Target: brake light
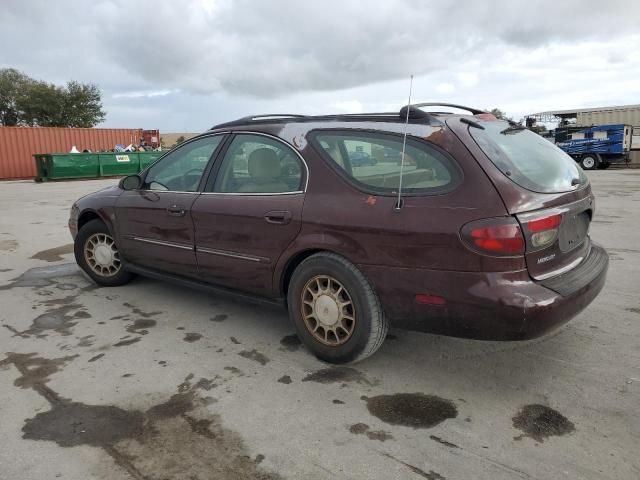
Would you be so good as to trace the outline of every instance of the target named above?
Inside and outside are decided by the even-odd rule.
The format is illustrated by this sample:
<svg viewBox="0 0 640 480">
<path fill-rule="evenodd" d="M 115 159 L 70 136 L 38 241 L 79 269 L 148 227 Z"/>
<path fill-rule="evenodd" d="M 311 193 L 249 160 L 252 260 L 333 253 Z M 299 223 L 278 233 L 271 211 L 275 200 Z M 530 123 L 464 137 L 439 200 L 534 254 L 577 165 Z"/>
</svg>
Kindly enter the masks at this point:
<svg viewBox="0 0 640 480">
<path fill-rule="evenodd" d="M 525 248 L 525 241 L 519 225 L 515 219 L 511 217 L 500 217 L 474 221 L 464 226 L 461 231 L 461 238 L 471 249 L 480 253 L 499 256 L 511 256 L 524 254 Z"/>
<path fill-rule="evenodd" d="M 509 254 L 524 253 L 524 240 L 522 236 L 520 228 L 516 225 L 502 225 L 471 229 L 471 236 L 475 245 L 486 251 L 498 253 Z"/>
<path fill-rule="evenodd" d="M 528 230 L 532 233 L 531 238 L 531 243 L 533 247 L 538 248 L 548 246 L 556 240 L 558 233 L 558 228 L 561 222 L 562 218 L 560 214 L 556 214 L 551 216 L 529 221 L 527 223 Z"/>
</svg>

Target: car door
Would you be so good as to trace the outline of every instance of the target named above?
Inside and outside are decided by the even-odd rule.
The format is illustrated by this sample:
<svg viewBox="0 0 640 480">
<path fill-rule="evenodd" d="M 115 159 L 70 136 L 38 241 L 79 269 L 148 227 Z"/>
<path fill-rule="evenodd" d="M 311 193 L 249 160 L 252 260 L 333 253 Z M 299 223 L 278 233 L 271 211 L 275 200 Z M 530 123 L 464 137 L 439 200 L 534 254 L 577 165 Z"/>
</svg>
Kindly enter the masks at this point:
<svg viewBox="0 0 640 480">
<path fill-rule="evenodd" d="M 253 133 L 240 133 L 231 138 L 222 159 L 218 161 L 205 190 L 192 206 L 192 217 L 194 222 L 196 254 L 200 277 L 209 282 L 267 296 L 271 296 L 274 267 L 282 252 L 295 238 L 300 230 L 304 193 L 308 171 L 302 157 L 289 145 L 274 137 Z"/>
<path fill-rule="evenodd" d="M 194 246 L 193 225 L 191 215 L 191 208 L 198 195 L 213 158 L 225 137 L 219 134 L 197 138 L 182 145 L 161 159 L 145 172 L 141 189 L 122 192 L 117 202 L 115 210 L 119 247 L 126 261 L 137 265 L 180 275 L 197 276 L 197 267 Z"/>
</svg>

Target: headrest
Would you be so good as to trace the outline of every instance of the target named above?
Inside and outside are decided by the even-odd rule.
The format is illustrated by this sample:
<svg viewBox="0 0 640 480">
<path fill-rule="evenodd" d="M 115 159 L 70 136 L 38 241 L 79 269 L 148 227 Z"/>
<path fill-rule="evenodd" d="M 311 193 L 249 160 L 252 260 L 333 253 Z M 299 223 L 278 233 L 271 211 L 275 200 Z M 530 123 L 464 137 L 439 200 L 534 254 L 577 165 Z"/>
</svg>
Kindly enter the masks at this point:
<svg viewBox="0 0 640 480">
<path fill-rule="evenodd" d="M 249 155 L 248 162 L 248 170 L 249 174 L 252 178 L 267 179 L 280 177 L 281 173 L 281 169 L 280 162 L 274 150 L 262 147 L 255 150 Z"/>
</svg>

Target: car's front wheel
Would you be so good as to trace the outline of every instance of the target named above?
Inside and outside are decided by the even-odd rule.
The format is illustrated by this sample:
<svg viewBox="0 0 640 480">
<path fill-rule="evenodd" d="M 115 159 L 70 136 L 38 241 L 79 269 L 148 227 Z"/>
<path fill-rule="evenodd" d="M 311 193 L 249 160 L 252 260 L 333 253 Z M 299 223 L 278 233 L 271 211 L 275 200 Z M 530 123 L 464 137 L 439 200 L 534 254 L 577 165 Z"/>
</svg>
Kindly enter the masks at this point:
<svg viewBox="0 0 640 480">
<path fill-rule="evenodd" d="M 299 337 L 317 358 L 327 362 L 339 364 L 357 362 L 371 355 L 380 347 L 386 336 L 388 329 L 388 324 L 376 294 L 364 275 L 351 263 L 338 255 L 331 253 L 319 253 L 306 258 L 295 270 L 290 281 L 287 295 L 289 314 L 296 327 Z"/>
<path fill-rule="evenodd" d="M 123 268 L 121 257 L 111 233 L 102 221 L 96 219 L 88 222 L 80 229 L 75 239 L 74 250 L 76 260 L 79 266 L 98 284 L 102 286 L 118 286 L 128 283 L 134 275 Z"/>
</svg>

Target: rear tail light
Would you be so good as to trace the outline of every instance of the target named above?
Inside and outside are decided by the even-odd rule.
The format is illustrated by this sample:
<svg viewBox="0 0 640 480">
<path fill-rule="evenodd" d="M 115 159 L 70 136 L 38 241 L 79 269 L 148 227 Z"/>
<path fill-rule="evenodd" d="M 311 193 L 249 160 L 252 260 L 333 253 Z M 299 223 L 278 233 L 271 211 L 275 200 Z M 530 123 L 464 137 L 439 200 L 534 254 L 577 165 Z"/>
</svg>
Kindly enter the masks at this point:
<svg viewBox="0 0 640 480">
<path fill-rule="evenodd" d="M 466 244 L 472 249 L 480 253 L 492 255 L 505 256 L 523 255 L 525 250 L 525 242 L 519 225 L 514 218 L 502 218 L 486 219 L 472 222 L 464 226 L 462 230 L 462 237 Z"/>
<path fill-rule="evenodd" d="M 531 234 L 531 243 L 533 247 L 538 248 L 547 246 L 553 243 L 557 237 L 560 223 L 562 219 L 561 215 L 558 214 L 529 221 L 526 224 L 528 229 Z"/>
</svg>

